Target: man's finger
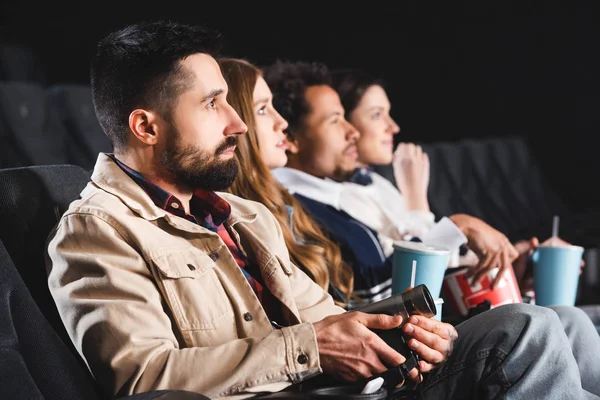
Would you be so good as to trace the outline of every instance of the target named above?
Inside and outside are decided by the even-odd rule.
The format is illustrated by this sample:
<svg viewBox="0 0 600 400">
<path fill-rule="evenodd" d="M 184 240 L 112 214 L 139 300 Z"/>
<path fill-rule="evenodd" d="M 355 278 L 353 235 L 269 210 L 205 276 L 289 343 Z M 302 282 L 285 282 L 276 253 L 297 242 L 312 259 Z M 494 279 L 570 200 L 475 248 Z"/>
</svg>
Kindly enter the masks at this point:
<svg viewBox="0 0 600 400">
<path fill-rule="evenodd" d="M 483 256 L 484 257 L 479 257 L 479 259 L 477 264 L 474 268 L 470 268 L 466 273 L 466 276 L 470 278 L 474 277 L 477 273 L 480 270 L 488 263 L 492 256 L 493 255 L 488 253 Z"/>
<path fill-rule="evenodd" d="M 491 261 L 495 255 L 495 253 L 489 252 L 487 253 L 486 253 L 484 257 L 480 259 L 478 264 L 476 268 L 479 269 L 485 268 Z"/>
<path fill-rule="evenodd" d="M 511 262 L 515 260 L 520 256 L 521 252 L 519 252 L 516 248 L 516 247 L 509 243 L 507 251 L 508 251 L 509 262 Z"/>
<path fill-rule="evenodd" d="M 445 356 L 448 352 L 448 346 L 445 346 L 445 349 L 441 351 L 426 344 L 412 337 L 408 342 L 409 347 L 415 352 L 417 353 L 420 358 L 430 363 L 435 364 L 439 364 L 445 361 Z M 437 342 L 435 346 L 441 348 L 441 342 L 444 340 L 437 336 Z"/>
<path fill-rule="evenodd" d="M 445 339 L 451 339 L 455 340 L 458 336 L 456 329 L 450 324 L 439 321 L 433 318 L 427 318 L 420 316 L 413 316 L 406 322 L 418 326 L 427 331 L 432 333 Z"/>
<path fill-rule="evenodd" d="M 408 324 L 404 331 L 411 337 L 408 342 L 410 348 L 414 350 L 419 356 L 428 362 L 436 364 L 443 362 L 450 353 L 453 345 L 453 339 L 445 339 L 440 336 L 427 331 L 416 325 Z"/>
<path fill-rule="evenodd" d="M 522 240 L 518 242 L 513 246 L 519 255 L 527 252 L 532 249 L 532 247 L 530 241 Z"/>
<path fill-rule="evenodd" d="M 507 253 L 506 252 L 502 252 L 502 260 L 499 271 L 498 272 L 491 285 L 492 290 L 493 288 L 494 290 L 502 277 L 505 271 L 510 267 L 511 267 L 511 262 Z"/>
<path fill-rule="evenodd" d="M 413 368 L 413 369 L 409 371 L 409 375 L 411 379 L 412 380 L 418 383 L 420 383 L 422 380 L 422 376 L 417 368 Z"/>
<path fill-rule="evenodd" d="M 437 366 L 422 360 L 419 361 L 419 366 L 420 372 L 425 373 L 430 372 L 436 368 Z"/>
<path fill-rule="evenodd" d="M 371 314 L 354 311 L 355 317 L 358 322 L 371 329 L 377 329 L 386 330 L 395 328 L 399 326 L 402 322 L 402 316 L 398 315 L 396 316 L 392 316 L 384 314 Z"/>
<path fill-rule="evenodd" d="M 406 358 L 401 354 L 396 351 L 378 336 L 374 334 L 376 336 L 371 343 L 371 347 L 376 354 L 379 360 L 383 363 L 387 365 L 392 367 L 396 367 L 406 362 Z M 398 335 L 403 334 L 398 330 Z"/>
<path fill-rule="evenodd" d="M 502 265 L 499 269 L 494 279 L 491 284 L 491 289 L 494 290 L 502 278 L 507 268 L 507 266 L 506 265 Z"/>
<path fill-rule="evenodd" d="M 353 368 L 354 372 L 354 373 L 347 374 L 350 376 L 350 381 L 354 381 L 359 379 L 371 377 L 373 374 L 370 367 L 366 364 L 361 362 Z"/>
<path fill-rule="evenodd" d="M 477 283 L 480 282 L 484 275 L 488 273 L 488 271 L 497 266 L 499 260 L 499 256 L 496 252 L 490 259 L 489 258 L 487 263 L 483 264 L 481 268 L 476 272 L 472 280 L 473 283 Z"/>
<path fill-rule="evenodd" d="M 379 358 L 373 358 L 375 359 L 370 362 L 370 368 L 371 376 L 380 374 L 388 370 L 388 367 L 387 367 L 381 362 Z"/>
</svg>

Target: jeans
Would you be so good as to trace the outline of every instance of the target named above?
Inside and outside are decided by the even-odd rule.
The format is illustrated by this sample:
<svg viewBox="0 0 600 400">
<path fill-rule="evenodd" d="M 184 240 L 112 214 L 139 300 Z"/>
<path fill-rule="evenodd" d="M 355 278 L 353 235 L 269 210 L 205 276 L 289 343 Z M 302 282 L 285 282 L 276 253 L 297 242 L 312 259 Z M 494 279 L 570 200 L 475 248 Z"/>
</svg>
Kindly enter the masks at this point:
<svg viewBox="0 0 600 400">
<path fill-rule="evenodd" d="M 591 393 L 600 394 L 600 373 L 598 373 L 600 362 L 600 337 L 590 317 L 582 310 L 576 307 L 562 306 L 552 306 L 548 308 L 552 308 L 558 315 L 566 334 L 569 339 L 574 356 L 579 367 L 582 385 L 583 388 Z"/>
<path fill-rule="evenodd" d="M 589 317 L 596 328 L 596 329 L 600 335 L 600 305 L 584 305 L 577 307 L 583 310 Z"/>
<path fill-rule="evenodd" d="M 454 399 L 525 399 L 566 400 L 599 399 L 598 392 L 592 393 L 593 388 L 586 378 L 586 388 L 582 387 L 582 378 L 574 353 L 581 353 L 585 348 L 573 349 L 556 311 L 549 308 L 526 304 L 507 304 L 475 316 L 457 326 L 459 337 L 455 344 L 453 353 L 441 367 L 427 375 L 422 385 L 425 400 Z M 589 364 L 589 369 L 584 376 L 600 378 L 599 368 Z M 576 327 L 570 327 L 572 333 L 578 332 Z"/>
</svg>

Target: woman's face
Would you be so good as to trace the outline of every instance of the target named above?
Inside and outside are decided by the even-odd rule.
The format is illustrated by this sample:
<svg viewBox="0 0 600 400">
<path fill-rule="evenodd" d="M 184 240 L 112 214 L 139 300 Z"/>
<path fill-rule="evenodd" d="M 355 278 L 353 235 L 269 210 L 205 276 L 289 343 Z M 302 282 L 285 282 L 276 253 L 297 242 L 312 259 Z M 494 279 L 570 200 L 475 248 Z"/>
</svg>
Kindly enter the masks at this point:
<svg viewBox="0 0 600 400">
<path fill-rule="evenodd" d="M 288 125 L 287 121 L 274 109 L 272 102 L 272 93 L 263 77 L 259 76 L 256 83 L 253 94 L 253 99 L 256 124 L 256 129 L 261 156 L 266 165 L 271 169 L 285 166 L 287 162 L 286 150 L 288 149 L 287 141 L 284 132 Z"/>
<path fill-rule="evenodd" d="M 400 128 L 390 116 L 390 102 L 383 88 L 378 85 L 373 85 L 366 90 L 359 104 L 352 112 L 350 116 L 350 121 L 360 132 L 360 137 L 357 143 L 358 153 L 358 161 L 364 164 L 371 165 L 380 165 L 392 163 L 393 151 L 393 136 L 400 132 Z"/>
</svg>

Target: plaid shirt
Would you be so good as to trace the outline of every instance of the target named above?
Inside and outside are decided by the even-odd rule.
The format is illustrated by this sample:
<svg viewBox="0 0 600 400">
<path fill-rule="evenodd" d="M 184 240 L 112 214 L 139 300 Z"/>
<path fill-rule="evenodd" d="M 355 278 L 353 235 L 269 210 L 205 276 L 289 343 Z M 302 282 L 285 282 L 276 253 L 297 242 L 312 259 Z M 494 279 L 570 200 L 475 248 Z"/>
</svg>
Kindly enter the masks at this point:
<svg viewBox="0 0 600 400">
<path fill-rule="evenodd" d="M 202 226 L 218 234 L 226 245 L 248 281 L 269 317 L 272 321 L 281 322 L 281 307 L 276 298 L 271 294 L 266 286 L 261 282 L 262 278 L 254 263 L 250 262 L 239 249 L 226 228 L 223 224 L 231 213 L 231 207 L 229 203 L 213 192 L 196 189 L 190 201 L 190 208 L 191 214 L 186 213 L 182 203 L 173 195 L 146 179 L 143 175 L 116 159 L 114 155 L 110 155 L 117 165 L 141 187 L 150 197 L 157 207 Z"/>
</svg>

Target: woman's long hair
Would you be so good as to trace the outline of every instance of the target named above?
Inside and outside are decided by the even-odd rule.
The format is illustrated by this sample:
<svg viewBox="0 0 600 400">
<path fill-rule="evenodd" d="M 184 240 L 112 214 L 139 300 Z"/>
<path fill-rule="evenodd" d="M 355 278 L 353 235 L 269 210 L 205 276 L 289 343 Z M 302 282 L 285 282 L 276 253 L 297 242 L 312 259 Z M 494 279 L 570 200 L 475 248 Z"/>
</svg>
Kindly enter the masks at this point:
<svg viewBox="0 0 600 400">
<path fill-rule="evenodd" d="M 253 103 L 253 93 L 258 77 L 262 74 L 259 69 L 245 60 L 229 58 L 221 58 L 219 63 L 229 88 L 227 101 L 238 113 L 248 127 L 248 132 L 238 138 L 236 153 L 242 173 L 239 174 L 229 191 L 237 196 L 262 203 L 270 210 L 279 222 L 292 262 L 303 270 L 320 286 L 327 291 L 330 283 L 343 293 L 347 302 L 350 298 L 353 290 L 353 271 L 342 259 L 339 247 L 324 235 L 321 229 L 304 210 L 302 206 L 274 177 L 270 170 L 261 158 L 256 128 Z M 292 206 L 291 224 L 293 231 L 290 226 L 290 218 L 285 205 Z"/>
</svg>

